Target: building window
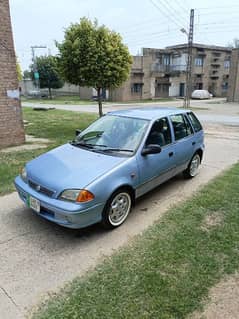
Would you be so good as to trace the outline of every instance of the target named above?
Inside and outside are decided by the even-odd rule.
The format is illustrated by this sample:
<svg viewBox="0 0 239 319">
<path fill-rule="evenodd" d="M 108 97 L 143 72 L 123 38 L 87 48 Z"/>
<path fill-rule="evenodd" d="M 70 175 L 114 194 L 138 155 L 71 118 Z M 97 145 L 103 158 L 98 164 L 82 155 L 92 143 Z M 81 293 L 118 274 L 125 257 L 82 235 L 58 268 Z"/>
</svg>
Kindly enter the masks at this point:
<svg viewBox="0 0 239 319">
<path fill-rule="evenodd" d="M 203 66 L 203 57 L 196 57 L 195 60 L 195 66 L 200 66 L 198 67 Z"/>
<path fill-rule="evenodd" d="M 203 83 L 196 83 L 194 87 L 196 91 L 197 90 L 202 90 L 203 88 Z"/>
<path fill-rule="evenodd" d="M 170 55 L 164 55 L 163 58 L 163 65 L 170 65 Z"/>
<path fill-rule="evenodd" d="M 141 93 L 142 93 L 142 85 L 144 84 L 140 83 L 134 83 L 131 88 L 131 93 L 135 94 L 136 92 L 136 94 Z"/>
<path fill-rule="evenodd" d="M 169 88 L 169 85 L 167 84 L 163 84 L 162 88 L 163 92 L 168 92 Z"/>
<path fill-rule="evenodd" d="M 229 90 L 228 89 L 228 82 L 223 82 L 222 86 L 222 90 L 225 91 Z"/>
<path fill-rule="evenodd" d="M 224 63 L 224 68 L 226 69 L 230 68 L 230 60 L 225 60 Z"/>
</svg>

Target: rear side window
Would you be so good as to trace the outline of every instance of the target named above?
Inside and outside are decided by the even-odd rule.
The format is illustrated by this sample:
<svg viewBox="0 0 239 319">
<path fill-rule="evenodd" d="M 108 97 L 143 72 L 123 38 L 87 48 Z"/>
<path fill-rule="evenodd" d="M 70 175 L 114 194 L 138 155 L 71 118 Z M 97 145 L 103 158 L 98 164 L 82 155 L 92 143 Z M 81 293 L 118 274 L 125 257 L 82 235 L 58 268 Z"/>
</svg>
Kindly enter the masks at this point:
<svg viewBox="0 0 239 319">
<path fill-rule="evenodd" d="M 202 130 L 202 127 L 199 121 L 195 115 L 193 115 L 195 114 L 191 112 L 186 114 L 188 115 L 188 116 L 191 122 L 195 132 L 200 132 L 198 131 Z"/>
<path fill-rule="evenodd" d="M 186 137 L 187 136 L 192 134 L 193 133 L 192 128 L 186 117 L 182 114 L 179 114 L 171 116 L 171 119 L 174 131 L 175 139 L 175 140 L 179 140 Z"/>
</svg>

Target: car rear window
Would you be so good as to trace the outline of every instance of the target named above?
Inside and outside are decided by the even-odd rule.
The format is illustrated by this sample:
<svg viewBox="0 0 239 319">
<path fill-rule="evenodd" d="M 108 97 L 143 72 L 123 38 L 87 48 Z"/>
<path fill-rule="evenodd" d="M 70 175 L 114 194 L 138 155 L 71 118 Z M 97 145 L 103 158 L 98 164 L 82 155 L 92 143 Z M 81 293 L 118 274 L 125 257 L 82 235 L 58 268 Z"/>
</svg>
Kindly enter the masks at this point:
<svg viewBox="0 0 239 319">
<path fill-rule="evenodd" d="M 191 122 L 195 132 L 200 132 L 198 131 L 202 130 L 202 126 L 197 118 L 194 113 L 190 112 L 191 113 L 187 113 L 188 116 Z"/>
</svg>

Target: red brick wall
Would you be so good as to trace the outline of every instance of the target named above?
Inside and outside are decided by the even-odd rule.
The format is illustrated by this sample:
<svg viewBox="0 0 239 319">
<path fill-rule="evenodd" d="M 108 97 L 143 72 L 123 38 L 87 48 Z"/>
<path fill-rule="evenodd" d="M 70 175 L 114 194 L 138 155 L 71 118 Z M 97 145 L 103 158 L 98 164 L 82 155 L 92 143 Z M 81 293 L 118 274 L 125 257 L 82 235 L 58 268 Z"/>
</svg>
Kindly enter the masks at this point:
<svg viewBox="0 0 239 319">
<path fill-rule="evenodd" d="M 0 0 L 0 148 L 7 146 L 13 145 L 17 145 L 23 143 L 25 139 L 20 101 L 12 99 L 7 96 L 7 90 L 14 90 L 18 89 L 18 83 L 16 69 L 16 60 L 13 41 L 9 5 L 9 0 Z"/>
</svg>

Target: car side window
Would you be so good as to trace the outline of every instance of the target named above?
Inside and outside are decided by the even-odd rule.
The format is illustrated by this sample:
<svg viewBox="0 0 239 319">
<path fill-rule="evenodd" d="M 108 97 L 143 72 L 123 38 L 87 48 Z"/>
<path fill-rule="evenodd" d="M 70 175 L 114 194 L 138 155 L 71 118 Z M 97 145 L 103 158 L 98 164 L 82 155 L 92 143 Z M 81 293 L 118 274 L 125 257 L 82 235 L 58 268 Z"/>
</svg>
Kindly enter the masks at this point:
<svg viewBox="0 0 239 319">
<path fill-rule="evenodd" d="M 150 132 L 146 141 L 146 145 L 152 144 L 156 144 L 161 146 L 162 147 L 167 145 L 171 143 L 172 141 L 171 133 L 168 119 L 166 118 L 163 118 L 156 120 L 152 126 Z"/>
<path fill-rule="evenodd" d="M 187 136 L 191 135 L 193 132 L 192 128 L 187 118 L 182 114 L 176 114 L 178 115 L 173 115 L 170 117 L 171 119 L 174 131 L 175 139 L 176 141 L 186 137 Z"/>
<path fill-rule="evenodd" d="M 195 132 L 200 132 L 198 131 L 202 130 L 202 126 L 197 118 L 194 113 L 191 112 L 187 113 L 187 114 L 191 122 Z"/>
</svg>

